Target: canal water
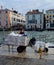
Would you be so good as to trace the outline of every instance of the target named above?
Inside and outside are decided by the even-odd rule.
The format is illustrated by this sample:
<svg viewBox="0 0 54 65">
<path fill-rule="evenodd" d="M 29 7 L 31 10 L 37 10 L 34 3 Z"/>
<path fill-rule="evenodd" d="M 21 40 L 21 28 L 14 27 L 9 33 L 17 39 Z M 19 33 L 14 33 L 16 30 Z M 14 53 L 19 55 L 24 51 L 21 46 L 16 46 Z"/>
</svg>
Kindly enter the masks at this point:
<svg viewBox="0 0 54 65">
<path fill-rule="evenodd" d="M 37 41 L 38 40 L 47 42 L 51 42 L 54 43 L 54 31 L 44 31 L 40 32 L 34 31 L 25 31 L 25 32 L 28 36 L 30 38 L 35 37 Z M 12 31 L 0 31 L 0 44 L 3 40 L 3 37 L 7 37 L 7 35 Z M 18 33 L 18 31 L 13 31 L 16 33 Z"/>
</svg>

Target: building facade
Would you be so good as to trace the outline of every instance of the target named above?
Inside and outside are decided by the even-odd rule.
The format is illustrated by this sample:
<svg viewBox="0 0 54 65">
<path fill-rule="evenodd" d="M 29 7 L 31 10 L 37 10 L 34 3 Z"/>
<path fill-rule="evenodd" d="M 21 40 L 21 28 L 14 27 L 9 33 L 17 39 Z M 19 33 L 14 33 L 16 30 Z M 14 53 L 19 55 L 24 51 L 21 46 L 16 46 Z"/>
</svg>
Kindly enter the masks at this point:
<svg viewBox="0 0 54 65">
<path fill-rule="evenodd" d="M 28 12 L 27 12 L 25 16 L 26 18 L 26 29 L 31 29 L 36 30 L 37 29 L 42 30 L 43 28 L 43 23 L 44 19 L 43 16 L 44 16 L 43 12 L 41 12 L 38 10 L 33 10 Z"/>
<path fill-rule="evenodd" d="M 21 25 L 25 25 L 25 16 L 24 16 L 20 14 L 16 11 L 14 11 L 7 9 L 0 9 L 0 28 L 4 27 L 5 28 L 10 28 L 11 26 L 15 26 L 20 24 Z"/>
<path fill-rule="evenodd" d="M 46 23 L 46 29 L 54 29 L 54 9 L 49 9 L 51 10 L 47 10 L 45 15 Z"/>
</svg>

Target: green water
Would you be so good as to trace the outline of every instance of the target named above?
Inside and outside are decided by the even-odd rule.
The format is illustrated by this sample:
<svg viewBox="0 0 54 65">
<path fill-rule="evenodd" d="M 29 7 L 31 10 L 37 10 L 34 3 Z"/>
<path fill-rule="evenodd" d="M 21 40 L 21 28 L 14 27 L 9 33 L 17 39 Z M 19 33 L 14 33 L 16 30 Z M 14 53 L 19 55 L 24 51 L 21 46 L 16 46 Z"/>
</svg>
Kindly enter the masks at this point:
<svg viewBox="0 0 54 65">
<path fill-rule="evenodd" d="M 39 40 L 47 42 L 53 42 L 54 44 L 54 31 L 44 31 L 40 32 L 34 31 L 25 31 L 27 34 L 29 38 L 35 37 L 37 41 L 38 40 Z M 3 31 L 5 32 L 1 31 L 0 32 L 0 42 L 2 42 L 4 36 L 5 37 L 11 32 L 9 31 Z M 19 31 L 14 31 L 16 33 Z"/>
</svg>

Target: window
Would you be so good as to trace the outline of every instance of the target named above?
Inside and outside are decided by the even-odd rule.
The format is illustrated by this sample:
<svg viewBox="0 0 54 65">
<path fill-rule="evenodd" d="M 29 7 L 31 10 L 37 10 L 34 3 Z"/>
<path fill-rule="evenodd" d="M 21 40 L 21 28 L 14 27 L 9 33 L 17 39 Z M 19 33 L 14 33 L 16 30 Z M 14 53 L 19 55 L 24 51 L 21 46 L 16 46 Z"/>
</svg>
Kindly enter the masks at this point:
<svg viewBox="0 0 54 65">
<path fill-rule="evenodd" d="M 54 21 L 53 19 L 53 23 L 54 25 Z"/>
<path fill-rule="evenodd" d="M 48 19 L 47 22 L 48 24 Z"/>
<path fill-rule="evenodd" d="M 35 19 L 35 15 L 33 13 L 32 18 L 34 21 Z"/>
<path fill-rule="evenodd" d="M 30 27 L 28 26 L 27 26 L 28 28 Z"/>
<path fill-rule="evenodd" d="M 36 26 L 35 24 L 35 28 L 36 30 Z"/>
<path fill-rule="evenodd" d="M 1 26 L 1 22 L 0 20 L 0 24 Z"/>
<path fill-rule="evenodd" d="M 32 23 L 32 20 L 28 20 L 28 23 Z"/>
<path fill-rule="evenodd" d="M 51 14 L 51 11 L 50 12 Z"/>
<path fill-rule="evenodd" d="M 0 13 L 1 15 L 1 10 Z"/>
<path fill-rule="evenodd" d="M 54 14 L 53 17 L 54 19 Z"/>
<path fill-rule="evenodd" d="M 40 21 L 40 25 L 42 23 L 41 19 Z"/>
<path fill-rule="evenodd" d="M 0 18 L 1 20 L 1 16 Z"/>
<path fill-rule="evenodd" d="M 45 12 L 48 13 L 48 11 Z"/>
<path fill-rule="evenodd" d="M 50 27 L 54 27 L 54 24 L 50 24 Z"/>
<path fill-rule="evenodd" d="M 24 23 L 26 22 L 24 21 L 23 21 Z"/>
<path fill-rule="evenodd" d="M 17 19 L 18 22 L 20 22 L 20 19 Z"/>
<path fill-rule="evenodd" d="M 27 19 L 29 20 L 29 15 L 27 15 Z"/>
<path fill-rule="evenodd" d="M 15 22 L 15 17 L 14 20 Z"/>
<path fill-rule="evenodd" d="M 6 21 L 6 27 L 8 25 L 8 21 Z"/>
<path fill-rule="evenodd" d="M 29 19 L 28 23 L 34 23 L 34 21 L 30 20 Z"/>
<path fill-rule="evenodd" d="M 18 19 L 17 20 L 18 22 Z"/>
<path fill-rule="evenodd" d="M 31 28 L 32 30 L 32 26 L 31 24 Z"/>
<path fill-rule="evenodd" d="M 47 28 L 49 25 L 50 24 L 47 24 Z"/>
<path fill-rule="evenodd" d="M 7 22 L 6 25 L 7 26 L 8 26 Z"/>
<path fill-rule="evenodd" d="M 6 22 L 6 27 L 8 27 L 8 24 Z"/>
<path fill-rule="evenodd" d="M 40 30 L 42 28 L 41 24 L 40 26 Z"/>
<path fill-rule="evenodd" d="M 51 20 L 49 21 L 50 23 L 51 25 Z"/>
<path fill-rule="evenodd" d="M 21 22 L 23 22 L 22 19 Z"/>
<path fill-rule="evenodd" d="M 54 23 L 54 20 L 53 21 Z"/>
<path fill-rule="evenodd" d="M 50 17 L 51 19 L 51 14 Z"/>
<path fill-rule="evenodd" d="M 28 23 L 35 24 L 37 24 L 37 20 L 28 20 Z"/>
<path fill-rule="evenodd" d="M 8 11 L 6 11 L 4 12 L 8 13 Z"/>
<path fill-rule="evenodd" d="M 37 20 L 35 20 L 36 25 L 37 24 Z"/>
<path fill-rule="evenodd" d="M 20 18 L 19 21 L 20 23 Z"/>
<path fill-rule="evenodd" d="M 8 19 L 7 15 L 6 18 L 7 19 Z"/>
<path fill-rule="evenodd" d="M 8 23 L 7 19 L 6 22 L 7 23 Z"/>
</svg>

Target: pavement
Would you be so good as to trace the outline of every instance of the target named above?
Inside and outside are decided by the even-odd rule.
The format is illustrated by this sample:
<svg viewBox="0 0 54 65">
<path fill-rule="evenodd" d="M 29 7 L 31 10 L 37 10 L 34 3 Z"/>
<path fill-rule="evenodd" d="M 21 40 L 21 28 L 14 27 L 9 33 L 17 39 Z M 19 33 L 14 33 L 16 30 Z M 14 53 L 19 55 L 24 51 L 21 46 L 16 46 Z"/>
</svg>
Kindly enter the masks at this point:
<svg viewBox="0 0 54 65">
<path fill-rule="evenodd" d="M 16 57 L 4 56 L 0 56 L 0 65 L 54 65 L 54 60 L 46 59 L 42 59 L 30 58 L 22 58 Z"/>
<path fill-rule="evenodd" d="M 26 48 L 26 52 L 18 53 L 16 49 L 18 48 L 15 46 L 14 47 L 12 51 L 12 47 L 10 47 L 10 51 L 9 52 L 8 46 L 4 45 L 3 44 L 0 48 L 0 55 L 10 56 L 13 57 L 14 56 L 15 57 L 28 58 L 35 58 L 39 59 L 40 56 L 39 53 L 36 53 L 33 48 L 29 47 Z M 54 48 L 49 48 L 49 49 L 48 53 L 42 53 L 42 58 L 45 59 L 53 59 L 54 61 Z"/>
<path fill-rule="evenodd" d="M 26 52 L 18 53 L 17 54 L 16 47 L 13 48 L 13 51 L 11 46 L 10 48 L 10 52 L 9 53 L 8 48 L 5 44 L 5 47 L 3 44 L 0 48 L 0 65 L 54 65 L 54 48 L 49 48 L 49 52 L 47 53 L 42 53 L 42 58 L 40 60 L 40 56 L 39 53 L 37 53 L 34 51 L 35 50 L 30 47 L 27 47 Z"/>
</svg>

